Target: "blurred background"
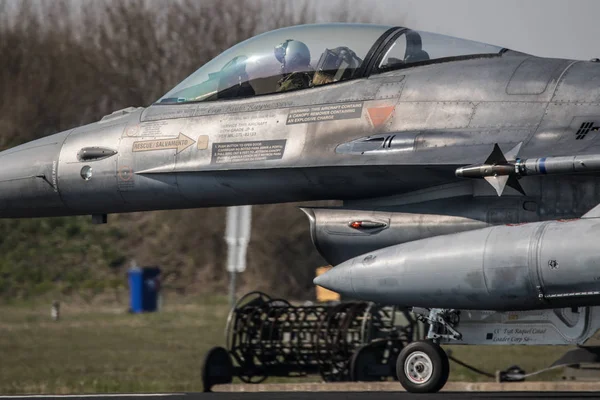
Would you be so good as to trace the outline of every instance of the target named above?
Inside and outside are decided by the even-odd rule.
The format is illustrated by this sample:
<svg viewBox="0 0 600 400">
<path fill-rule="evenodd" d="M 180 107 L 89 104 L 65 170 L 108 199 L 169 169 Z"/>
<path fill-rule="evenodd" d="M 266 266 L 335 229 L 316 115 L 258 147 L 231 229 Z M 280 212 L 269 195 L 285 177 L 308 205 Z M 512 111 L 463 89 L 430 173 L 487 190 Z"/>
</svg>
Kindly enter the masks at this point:
<svg viewBox="0 0 600 400">
<path fill-rule="evenodd" d="M 108 225 L 92 225 L 89 217 L 0 221 L 0 393 L 71 393 L 75 392 L 200 390 L 200 361 L 204 350 L 223 341 L 222 332 L 228 310 L 224 208 L 111 215 Z M 588 59 L 600 55 L 595 39 L 600 33 L 600 24 L 596 23 L 600 3 L 592 1 L 485 1 L 397 0 L 366 1 L 188 0 L 74 0 L 30 1 L 0 0 L 0 150 L 40 137 L 95 121 L 112 111 L 131 106 L 147 106 L 209 60 L 236 43 L 260 33 L 285 26 L 317 22 L 366 22 L 407 26 L 487 42 L 544 56 Z M 296 204 L 254 206 L 247 270 L 238 278 L 238 294 L 257 289 L 289 299 L 314 299 L 314 269 L 324 264 L 311 242 L 306 218 Z M 141 265 L 160 265 L 166 313 L 129 317 L 125 312 L 128 303 L 126 271 L 134 260 Z M 530 366 L 552 361 L 556 355 L 541 348 L 531 353 Z M 63 316 L 58 324 L 50 320 L 51 301 L 61 301 Z M 456 367 L 452 379 L 480 379 Z M 494 348 L 485 357 L 498 359 Z M 503 355 L 520 352 L 504 348 Z"/>
</svg>

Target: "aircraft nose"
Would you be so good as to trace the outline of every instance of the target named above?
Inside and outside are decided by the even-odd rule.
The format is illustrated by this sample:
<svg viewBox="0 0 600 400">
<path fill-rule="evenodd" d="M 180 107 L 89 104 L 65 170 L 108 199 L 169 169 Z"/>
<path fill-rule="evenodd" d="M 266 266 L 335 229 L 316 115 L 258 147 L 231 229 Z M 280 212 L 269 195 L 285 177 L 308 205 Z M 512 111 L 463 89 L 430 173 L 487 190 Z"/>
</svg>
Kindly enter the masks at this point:
<svg viewBox="0 0 600 400">
<path fill-rule="evenodd" d="M 69 132 L 64 132 L 18 146 L 0 153 L 0 218 L 25 217 L 35 217 L 52 216 L 65 209 L 58 192 L 57 181 L 57 172 L 60 149 Z"/>
<path fill-rule="evenodd" d="M 353 297 L 354 293 L 352 282 L 352 268 L 353 270 L 352 259 L 348 262 L 345 262 L 331 269 L 325 273 L 315 278 L 312 283 L 334 291 L 342 295 Z"/>
</svg>

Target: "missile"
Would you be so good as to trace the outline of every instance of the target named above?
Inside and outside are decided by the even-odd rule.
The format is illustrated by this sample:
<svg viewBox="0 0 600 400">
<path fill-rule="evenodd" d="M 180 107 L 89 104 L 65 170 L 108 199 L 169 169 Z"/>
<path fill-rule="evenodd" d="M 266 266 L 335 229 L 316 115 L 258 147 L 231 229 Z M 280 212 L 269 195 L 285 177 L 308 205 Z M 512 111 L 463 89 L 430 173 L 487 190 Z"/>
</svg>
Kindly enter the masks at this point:
<svg viewBox="0 0 600 400">
<path fill-rule="evenodd" d="M 463 178 L 482 178 L 492 185 L 500 197 L 507 185 L 522 193 L 526 194 L 518 181 L 521 177 L 526 176 L 560 174 L 573 173 L 600 172 L 600 154 L 596 154 L 572 156 L 554 156 L 526 159 L 521 159 L 517 157 L 522 144 L 520 143 L 504 155 L 498 144 L 495 144 L 493 150 L 484 163 L 470 165 L 456 169 L 455 176 Z"/>
<path fill-rule="evenodd" d="M 496 142 L 491 153 L 483 164 L 475 164 L 459 168 L 455 171 L 456 177 L 469 178 L 483 178 L 494 188 L 500 197 L 507 185 L 525 195 L 526 194 L 516 178 L 520 176 L 517 170 L 517 156 L 523 142 L 521 142 L 508 152 L 504 154 Z"/>
<path fill-rule="evenodd" d="M 494 310 L 518 310 L 600 305 L 600 249 L 597 245 L 597 239 L 600 235 L 600 221 L 594 218 L 564 221 L 549 221 L 516 225 L 504 225 L 424 239 L 392 246 L 367 253 L 344 262 L 314 280 L 315 284 L 337 292 L 347 297 L 406 307 Z"/>
</svg>

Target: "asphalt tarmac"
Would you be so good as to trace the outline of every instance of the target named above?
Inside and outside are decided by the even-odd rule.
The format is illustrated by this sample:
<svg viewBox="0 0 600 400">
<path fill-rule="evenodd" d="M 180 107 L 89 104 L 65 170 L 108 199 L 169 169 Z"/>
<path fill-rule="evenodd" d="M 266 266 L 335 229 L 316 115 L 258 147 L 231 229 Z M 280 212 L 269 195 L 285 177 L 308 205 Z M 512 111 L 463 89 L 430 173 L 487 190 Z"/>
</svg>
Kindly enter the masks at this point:
<svg viewBox="0 0 600 400">
<path fill-rule="evenodd" d="M 140 394 L 126 395 L 122 394 L 106 395 L 79 395 L 57 396 L 50 395 L 30 396 L 0 396 L 0 400 L 9 399 L 39 400 L 82 399 L 105 400 L 242 400 L 360 400 L 368 399 L 383 400 L 396 400 L 417 399 L 421 400 L 440 399 L 448 400 L 461 399 L 566 399 L 596 399 L 600 397 L 598 392 L 445 392 L 434 394 L 412 394 L 404 392 L 268 392 L 239 393 L 231 392 L 220 392 L 217 393 L 154 394 Z"/>
</svg>

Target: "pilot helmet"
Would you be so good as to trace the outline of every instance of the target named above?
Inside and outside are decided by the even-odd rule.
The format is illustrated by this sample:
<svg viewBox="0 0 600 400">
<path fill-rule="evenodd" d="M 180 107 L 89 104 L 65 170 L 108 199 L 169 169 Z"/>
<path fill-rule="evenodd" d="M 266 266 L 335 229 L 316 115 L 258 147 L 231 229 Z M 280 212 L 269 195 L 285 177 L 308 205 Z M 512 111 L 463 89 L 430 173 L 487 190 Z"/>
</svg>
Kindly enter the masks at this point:
<svg viewBox="0 0 600 400">
<path fill-rule="evenodd" d="M 276 58 L 282 65 L 282 70 L 285 72 L 305 71 L 310 64 L 311 58 L 309 48 L 303 42 L 295 40 L 289 39 L 275 47 L 274 53 Z"/>
</svg>

